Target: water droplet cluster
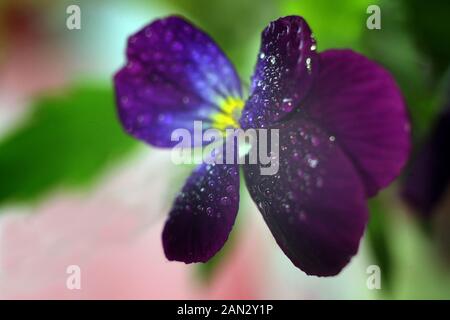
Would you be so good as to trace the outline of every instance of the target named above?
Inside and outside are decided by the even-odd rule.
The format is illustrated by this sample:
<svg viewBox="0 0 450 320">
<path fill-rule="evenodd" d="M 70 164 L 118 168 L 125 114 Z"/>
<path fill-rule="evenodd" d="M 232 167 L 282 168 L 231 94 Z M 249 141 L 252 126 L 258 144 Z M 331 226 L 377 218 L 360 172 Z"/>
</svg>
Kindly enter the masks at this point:
<svg viewBox="0 0 450 320">
<path fill-rule="evenodd" d="M 179 214 L 196 216 L 198 215 L 202 220 L 205 216 L 217 219 L 228 219 L 226 214 L 230 213 L 233 217 L 233 211 L 237 210 L 239 194 L 239 182 L 238 165 L 225 165 L 212 163 L 200 166 L 198 170 L 194 172 L 187 182 L 183 189 L 177 197 L 170 216 L 175 216 Z"/>
<path fill-rule="evenodd" d="M 278 219 L 288 224 L 306 223 L 311 214 L 314 214 L 314 210 L 310 210 L 308 203 L 311 196 L 317 196 L 326 185 L 327 181 L 327 163 L 331 161 L 329 157 L 336 146 L 333 139 L 318 127 L 305 121 L 296 119 L 279 125 L 280 136 L 279 172 L 273 176 L 260 174 L 260 165 L 245 165 L 244 171 L 250 194 L 266 219 Z"/>
<path fill-rule="evenodd" d="M 300 107 L 300 103 L 311 87 L 315 74 L 315 66 L 317 62 L 316 44 L 309 28 L 304 20 L 298 17 L 292 17 L 272 22 L 264 31 L 262 37 L 262 45 L 252 81 L 251 95 L 244 111 L 241 122 L 243 127 L 261 127 L 279 120 L 295 109 Z"/>
</svg>

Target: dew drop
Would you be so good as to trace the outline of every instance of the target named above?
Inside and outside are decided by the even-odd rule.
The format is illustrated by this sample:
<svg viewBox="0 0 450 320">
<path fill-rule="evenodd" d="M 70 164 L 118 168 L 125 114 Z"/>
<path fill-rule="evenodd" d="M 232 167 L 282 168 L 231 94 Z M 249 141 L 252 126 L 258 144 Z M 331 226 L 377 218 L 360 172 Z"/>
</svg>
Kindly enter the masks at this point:
<svg viewBox="0 0 450 320">
<path fill-rule="evenodd" d="M 290 205 L 287 203 L 283 203 L 283 205 L 282 205 L 284 209 L 286 212 L 290 212 Z"/>
<path fill-rule="evenodd" d="M 306 66 L 308 74 L 311 74 L 312 72 L 311 58 L 308 57 L 306 60 Z"/>
<path fill-rule="evenodd" d="M 292 111 L 293 107 L 292 99 L 288 98 L 284 98 L 282 101 L 282 104 L 281 109 L 286 112 L 288 112 Z"/>
<path fill-rule="evenodd" d="M 220 200 L 220 203 L 225 206 L 231 205 L 230 204 L 230 200 L 229 198 L 225 196 L 224 198 L 223 196 Z"/>
<path fill-rule="evenodd" d="M 308 164 L 311 168 L 316 168 L 318 164 L 318 162 L 319 162 L 317 158 L 310 156 L 309 156 L 307 160 Z"/>
</svg>

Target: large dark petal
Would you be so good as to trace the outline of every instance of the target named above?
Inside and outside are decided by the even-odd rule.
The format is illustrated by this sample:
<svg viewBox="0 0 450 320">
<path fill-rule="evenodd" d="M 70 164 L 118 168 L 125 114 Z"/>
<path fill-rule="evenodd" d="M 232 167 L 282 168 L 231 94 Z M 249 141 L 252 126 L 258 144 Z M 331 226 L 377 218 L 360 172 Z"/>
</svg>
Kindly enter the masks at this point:
<svg viewBox="0 0 450 320">
<path fill-rule="evenodd" d="M 171 133 L 174 129 L 183 128 L 193 131 L 193 120 L 204 120 L 204 130 L 211 124 L 210 116 L 220 111 L 220 101 L 230 97 L 241 97 L 240 81 L 231 63 L 211 38 L 191 24 L 180 17 L 169 17 L 153 22 L 129 38 L 127 49 L 128 64 L 116 74 L 114 79 L 119 116 L 124 127 L 130 134 L 153 145 L 161 147 L 169 147 L 175 145 L 171 140 Z"/>
<path fill-rule="evenodd" d="M 316 52 L 316 44 L 308 25 L 300 16 L 288 16 L 270 23 L 268 27 L 263 31 L 260 52 L 253 77 L 250 97 L 245 106 L 241 120 L 242 128 L 257 128 L 266 126 L 279 120 L 296 108 L 309 91 L 318 72 L 318 56 Z"/>
<path fill-rule="evenodd" d="M 310 122 L 298 118 L 280 124 L 280 161 L 279 172 L 274 175 L 260 175 L 260 165 L 244 165 L 244 172 L 247 186 L 251 195 L 261 212 L 279 246 L 296 266 L 310 275 L 329 276 L 339 273 L 357 251 L 368 218 L 364 186 L 352 163 L 328 134 Z"/>
<path fill-rule="evenodd" d="M 380 66 L 361 55 L 349 50 L 331 50 L 320 53 L 320 72 L 314 87 L 305 104 L 306 113 L 310 116 L 331 134 L 335 137 L 336 141 L 353 161 L 363 179 L 368 197 L 372 196 L 398 176 L 409 155 L 410 145 L 409 121 L 405 105 L 399 89 L 390 74 Z"/>
<path fill-rule="evenodd" d="M 190 177 L 177 197 L 164 228 L 162 237 L 165 254 L 169 260 L 182 261 L 186 263 L 199 262 L 206 262 L 220 250 L 226 241 L 234 223 L 238 211 L 239 199 L 239 168 L 237 164 L 226 165 L 222 164 L 202 164 Z"/>
<path fill-rule="evenodd" d="M 426 216 L 432 213 L 436 206 L 450 186 L 450 108 L 447 108 L 439 118 L 427 142 L 422 146 L 408 170 L 406 178 L 404 182 L 403 195 L 406 200 L 416 209 Z"/>
</svg>

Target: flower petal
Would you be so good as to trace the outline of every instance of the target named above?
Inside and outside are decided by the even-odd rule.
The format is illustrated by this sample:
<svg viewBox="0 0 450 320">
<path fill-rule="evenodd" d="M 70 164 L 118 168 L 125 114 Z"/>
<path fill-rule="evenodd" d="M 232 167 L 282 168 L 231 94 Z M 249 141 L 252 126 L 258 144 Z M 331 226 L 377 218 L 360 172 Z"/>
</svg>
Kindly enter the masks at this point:
<svg viewBox="0 0 450 320">
<path fill-rule="evenodd" d="M 405 105 L 399 89 L 390 74 L 380 66 L 361 55 L 349 50 L 329 50 L 320 54 L 320 72 L 315 85 L 305 104 L 308 115 L 330 134 L 334 135 L 337 142 L 357 167 L 365 184 L 367 196 L 372 196 L 398 176 L 409 155 L 410 147 L 409 121 Z"/>
<path fill-rule="evenodd" d="M 259 56 L 252 81 L 251 95 L 244 109 L 241 124 L 243 128 L 256 128 L 266 126 L 279 120 L 296 108 L 309 91 L 318 72 L 318 56 L 316 52 L 316 44 L 308 24 L 299 16 L 288 16 L 270 23 L 268 27 L 262 32 L 262 42 Z"/>
<path fill-rule="evenodd" d="M 237 164 L 232 165 L 218 164 L 203 164 L 190 176 L 176 200 L 170 213 L 163 232 L 163 244 L 166 257 L 170 260 L 182 261 L 186 263 L 199 262 L 206 262 L 220 250 L 226 241 L 234 223 L 238 211 L 239 199 L 239 168 Z"/>
<path fill-rule="evenodd" d="M 228 99 L 241 97 L 240 81 L 231 63 L 210 37 L 185 20 L 179 17 L 169 17 L 153 22 L 129 38 L 127 49 L 128 64 L 115 75 L 116 98 L 119 116 L 126 131 L 138 138 L 158 147 L 170 147 L 178 143 L 171 141 L 171 133 L 174 129 L 181 128 L 193 131 L 193 120 L 203 120 L 205 131 L 212 121 L 210 117 L 220 111 L 221 103 Z"/>
<path fill-rule="evenodd" d="M 420 150 L 408 171 L 403 188 L 402 193 L 407 202 L 418 210 L 426 217 L 430 216 L 448 189 L 450 184 L 450 108 L 446 108 L 439 118 L 428 140 Z"/>
<path fill-rule="evenodd" d="M 330 276 L 339 273 L 357 251 L 368 217 L 363 185 L 351 162 L 335 142 L 331 141 L 329 135 L 318 127 L 300 118 L 296 118 L 280 124 L 280 139 L 279 172 L 274 175 L 260 175 L 260 165 L 244 165 L 244 173 L 249 192 L 257 205 L 277 242 L 283 251 L 298 268 L 311 275 Z"/>
</svg>

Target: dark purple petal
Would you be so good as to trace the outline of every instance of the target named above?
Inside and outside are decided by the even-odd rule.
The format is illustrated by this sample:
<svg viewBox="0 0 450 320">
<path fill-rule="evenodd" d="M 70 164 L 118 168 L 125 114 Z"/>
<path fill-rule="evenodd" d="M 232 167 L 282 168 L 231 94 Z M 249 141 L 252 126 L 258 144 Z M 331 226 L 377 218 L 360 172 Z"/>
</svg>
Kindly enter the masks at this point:
<svg viewBox="0 0 450 320">
<path fill-rule="evenodd" d="M 409 121 L 405 105 L 399 89 L 390 74 L 380 66 L 361 55 L 349 50 L 329 50 L 320 54 L 320 73 L 314 87 L 305 104 L 306 113 L 330 134 L 334 136 L 337 142 L 353 162 L 357 168 L 364 182 L 367 195 L 372 196 L 398 176 L 409 155 L 410 143 Z"/>
<path fill-rule="evenodd" d="M 221 50 L 210 37 L 180 17 L 169 17 L 153 22 L 129 38 L 127 49 L 128 64 L 116 74 L 114 79 L 119 116 L 125 129 L 132 135 L 153 145 L 161 147 L 170 147 L 177 143 L 170 141 L 172 130 L 179 128 L 192 129 L 194 120 L 203 120 L 205 131 L 211 121 L 210 116 L 220 111 L 220 101 L 230 97 L 241 97 L 240 81 L 232 65 Z"/>
<path fill-rule="evenodd" d="M 429 216 L 433 211 L 449 188 L 450 182 L 450 107 L 440 116 L 428 140 L 420 150 L 408 171 L 406 178 L 404 182 L 403 195 L 406 201 L 425 216 Z"/>
<path fill-rule="evenodd" d="M 308 25 L 301 17 L 295 16 L 283 17 L 271 23 L 262 33 L 262 42 L 259 56 L 252 81 L 251 94 L 242 114 L 241 125 L 245 128 L 257 128 L 266 126 L 279 120 L 285 116 L 298 106 L 309 91 L 312 85 L 314 77 L 318 72 L 318 56 L 316 52 L 316 44 Z"/>
<path fill-rule="evenodd" d="M 298 118 L 280 124 L 280 164 L 278 174 L 261 176 L 259 165 L 244 165 L 244 172 L 247 186 L 251 195 L 261 212 L 279 246 L 296 266 L 310 275 L 329 276 L 339 273 L 357 251 L 368 217 L 364 187 L 352 163 L 328 134 L 310 122 Z"/>
<path fill-rule="evenodd" d="M 234 223 L 238 209 L 239 199 L 239 165 L 203 164 L 194 171 L 177 197 L 165 226 L 162 237 L 165 254 L 169 260 L 182 261 L 186 263 L 199 262 L 206 262 L 220 250 L 226 241 Z"/>
</svg>

